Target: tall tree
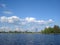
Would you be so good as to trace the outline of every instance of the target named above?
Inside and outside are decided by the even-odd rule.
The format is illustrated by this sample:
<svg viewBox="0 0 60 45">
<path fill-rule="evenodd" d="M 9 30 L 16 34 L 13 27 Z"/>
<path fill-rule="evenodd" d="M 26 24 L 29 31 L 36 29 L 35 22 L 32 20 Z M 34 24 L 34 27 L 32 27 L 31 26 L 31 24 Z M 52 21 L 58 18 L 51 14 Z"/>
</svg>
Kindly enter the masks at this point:
<svg viewBox="0 0 60 45">
<path fill-rule="evenodd" d="M 53 30 L 54 28 L 54 33 L 60 33 L 60 27 L 56 25 L 54 25 Z"/>
</svg>

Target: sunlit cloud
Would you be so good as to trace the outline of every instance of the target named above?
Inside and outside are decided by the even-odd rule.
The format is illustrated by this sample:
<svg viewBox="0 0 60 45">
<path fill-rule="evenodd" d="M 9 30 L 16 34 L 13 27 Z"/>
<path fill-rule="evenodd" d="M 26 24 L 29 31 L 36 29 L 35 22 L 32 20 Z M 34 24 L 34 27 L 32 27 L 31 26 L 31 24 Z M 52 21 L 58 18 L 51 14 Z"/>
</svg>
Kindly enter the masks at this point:
<svg viewBox="0 0 60 45">
<path fill-rule="evenodd" d="M 23 27 L 28 27 L 24 29 L 26 29 L 33 30 L 34 29 L 35 30 L 37 28 L 41 28 L 41 27 L 46 25 L 47 29 L 49 27 L 49 23 L 50 24 L 54 22 L 52 19 L 44 20 L 37 20 L 36 18 L 30 17 L 23 18 L 23 19 L 17 16 L 5 17 L 7 16 L 2 16 L 1 18 L 0 16 L 0 20 L 1 24 L 7 23 L 5 25 L 8 25 L 8 28 L 10 24 L 12 26 L 17 30 L 21 29 L 19 28 L 23 29 L 25 28 Z M 3 28 L 5 26 L 3 25 L 2 25 Z M 48 27 L 47 25 L 48 24 Z"/>
<path fill-rule="evenodd" d="M 13 23 L 20 20 L 19 17 L 15 16 L 8 17 L 4 16 L 2 16 L 1 18 L 0 16 L 0 21 L 3 22 Z"/>
<path fill-rule="evenodd" d="M 10 16 L 12 17 L 8 17 L 7 21 L 8 19 L 8 23 L 13 23 L 20 20 L 19 17 L 15 16 Z"/>
<path fill-rule="evenodd" d="M 28 22 L 35 22 L 37 20 L 35 18 L 31 17 L 27 17 L 24 19 Z"/>
<path fill-rule="evenodd" d="M 14 23 L 15 22 L 16 23 L 17 22 L 23 24 L 30 23 L 34 22 L 32 23 L 44 24 L 48 24 L 54 22 L 52 21 L 54 20 L 50 19 L 46 21 L 44 20 L 36 20 L 36 18 L 28 17 L 27 17 L 23 19 L 16 16 L 6 17 L 7 16 L 2 16 L 1 18 L 0 16 L 0 21 L 3 22 Z"/>
<path fill-rule="evenodd" d="M 2 16 L 1 18 L 0 16 L 0 21 L 3 22 L 7 22 L 7 17 L 6 16 Z"/>
</svg>

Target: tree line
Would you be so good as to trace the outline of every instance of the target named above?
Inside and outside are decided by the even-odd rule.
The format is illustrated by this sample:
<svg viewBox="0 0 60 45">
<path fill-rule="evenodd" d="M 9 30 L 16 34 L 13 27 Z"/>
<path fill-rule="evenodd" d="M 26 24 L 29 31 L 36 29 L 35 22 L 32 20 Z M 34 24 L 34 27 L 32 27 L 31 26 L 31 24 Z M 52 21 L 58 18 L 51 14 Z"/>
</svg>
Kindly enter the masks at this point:
<svg viewBox="0 0 60 45">
<path fill-rule="evenodd" d="M 60 33 L 60 27 L 58 25 L 54 25 L 54 27 L 50 27 L 46 28 L 43 30 L 41 30 L 41 33 L 48 34 L 54 33 L 52 34 Z"/>
</svg>

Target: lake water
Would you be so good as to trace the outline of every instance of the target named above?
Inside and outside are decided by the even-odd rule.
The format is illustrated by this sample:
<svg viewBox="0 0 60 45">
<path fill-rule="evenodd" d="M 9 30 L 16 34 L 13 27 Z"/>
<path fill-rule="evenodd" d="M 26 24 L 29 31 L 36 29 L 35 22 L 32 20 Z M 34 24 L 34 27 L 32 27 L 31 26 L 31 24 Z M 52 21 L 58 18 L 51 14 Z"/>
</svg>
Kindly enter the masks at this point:
<svg viewBox="0 0 60 45">
<path fill-rule="evenodd" d="M 0 33 L 0 45 L 60 45 L 60 34 L 55 34 L 57 35 L 53 34 L 18 34 L 20 33 L 16 34 L 9 33 L 11 34 L 7 33 Z"/>
</svg>

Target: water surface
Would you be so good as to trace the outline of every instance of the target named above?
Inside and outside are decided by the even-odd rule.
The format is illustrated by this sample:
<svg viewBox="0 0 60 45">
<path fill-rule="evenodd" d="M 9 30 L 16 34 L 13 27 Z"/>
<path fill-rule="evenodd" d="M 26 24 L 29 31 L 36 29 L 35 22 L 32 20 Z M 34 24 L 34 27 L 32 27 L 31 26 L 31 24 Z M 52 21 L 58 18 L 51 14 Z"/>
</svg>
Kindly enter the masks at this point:
<svg viewBox="0 0 60 45">
<path fill-rule="evenodd" d="M 60 45 L 60 34 L 22 34 L 18 33 L 14 34 L 10 33 L 0 33 L 0 45 Z"/>
</svg>

